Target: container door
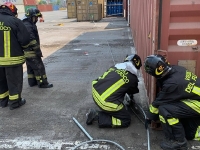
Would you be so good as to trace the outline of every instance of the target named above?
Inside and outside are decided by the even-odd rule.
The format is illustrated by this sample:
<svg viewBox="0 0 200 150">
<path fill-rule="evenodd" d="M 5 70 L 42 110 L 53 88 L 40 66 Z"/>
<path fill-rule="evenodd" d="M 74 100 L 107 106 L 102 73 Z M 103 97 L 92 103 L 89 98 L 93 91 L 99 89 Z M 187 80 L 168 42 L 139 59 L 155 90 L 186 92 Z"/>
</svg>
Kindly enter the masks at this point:
<svg viewBox="0 0 200 150">
<path fill-rule="evenodd" d="M 168 58 L 168 60 L 172 63 L 170 64 L 180 65 L 186 67 L 188 70 L 193 72 L 200 76 L 200 1 L 198 0 L 162 0 L 161 6 L 160 12 L 161 10 L 162 17 L 160 25 L 160 37 L 159 35 L 160 42 L 159 47 L 162 51 Z"/>
</svg>

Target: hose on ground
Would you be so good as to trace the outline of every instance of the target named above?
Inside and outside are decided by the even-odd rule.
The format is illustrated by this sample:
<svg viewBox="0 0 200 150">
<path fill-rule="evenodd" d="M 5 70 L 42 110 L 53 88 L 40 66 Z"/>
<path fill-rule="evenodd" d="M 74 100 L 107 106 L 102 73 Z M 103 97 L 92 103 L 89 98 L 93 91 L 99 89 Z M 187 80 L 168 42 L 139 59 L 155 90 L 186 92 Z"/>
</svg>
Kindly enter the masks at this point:
<svg viewBox="0 0 200 150">
<path fill-rule="evenodd" d="M 104 142 L 111 143 L 115 145 L 122 150 L 125 150 L 122 146 L 117 143 L 113 141 L 107 140 L 102 139 L 94 140 L 93 139 L 87 132 L 80 124 L 73 116 L 74 123 L 75 122 L 78 126 L 85 134 L 90 140 L 90 141 L 83 142 L 79 144 L 72 148 L 72 150 L 75 150 L 79 147 L 86 144 L 94 142 Z"/>
</svg>

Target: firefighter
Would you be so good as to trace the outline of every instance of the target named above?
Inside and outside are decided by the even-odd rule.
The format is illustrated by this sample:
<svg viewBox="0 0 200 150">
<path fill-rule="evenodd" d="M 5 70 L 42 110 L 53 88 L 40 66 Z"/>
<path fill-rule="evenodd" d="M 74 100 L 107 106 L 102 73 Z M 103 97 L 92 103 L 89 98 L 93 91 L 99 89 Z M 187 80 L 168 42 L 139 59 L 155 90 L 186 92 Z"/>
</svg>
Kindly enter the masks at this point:
<svg viewBox="0 0 200 150">
<path fill-rule="evenodd" d="M 53 84 L 49 83 L 47 80 L 47 78 L 44 64 L 41 57 L 43 57 L 42 52 L 40 48 L 40 41 L 38 32 L 36 24 L 38 20 L 38 17 L 42 17 L 42 15 L 40 11 L 38 9 L 34 8 L 29 8 L 26 13 L 25 16 L 22 20 L 28 31 L 30 35 L 30 44 L 28 48 L 24 50 L 25 55 L 26 59 L 27 70 L 28 78 L 28 82 L 30 87 L 32 87 L 36 85 L 38 85 L 39 88 L 49 88 L 53 87 Z"/>
<path fill-rule="evenodd" d="M 28 47 L 29 41 L 29 34 L 26 28 L 20 19 L 17 18 L 17 9 L 15 5 L 9 2 L 7 2 L 1 5 L 0 6 L 0 107 L 5 107 L 9 105 L 10 110 L 12 110 L 21 106 L 25 104 L 26 100 L 21 97 L 22 90 L 23 84 L 23 64 L 25 60 L 23 49 Z"/>
<path fill-rule="evenodd" d="M 86 114 L 87 116 L 86 124 L 91 125 L 94 121 L 98 121 L 99 128 L 123 127 L 127 127 L 130 125 L 131 121 L 131 116 L 129 112 L 123 103 L 126 92 L 128 95 L 132 95 L 139 92 L 138 85 L 139 80 L 138 79 L 137 74 L 138 76 L 138 71 L 142 65 L 141 60 L 139 56 L 135 54 L 126 57 L 125 61 L 123 63 L 119 63 L 111 67 L 101 76 L 97 79 L 92 81 L 92 93 L 93 99 L 94 101 L 101 110 L 102 111 L 98 111 L 94 109 L 90 109 L 88 113 Z"/>
<path fill-rule="evenodd" d="M 165 137 L 165 141 L 161 142 L 161 148 L 165 150 L 186 150 L 187 146 L 186 133 L 191 132 L 186 130 L 190 129 L 186 127 L 184 132 L 184 127 L 181 120 L 193 118 L 200 117 L 200 79 L 193 73 L 189 71 L 185 68 L 181 66 L 174 65 L 170 65 L 166 58 L 160 55 L 150 55 L 145 59 L 144 66 L 146 72 L 157 79 L 158 87 L 159 85 L 160 90 L 154 101 L 150 104 L 149 111 L 147 114 L 146 124 L 150 123 L 151 119 L 155 121 L 159 119 L 162 125 Z M 194 139 L 200 139 L 199 134 L 195 134 Z"/>
</svg>

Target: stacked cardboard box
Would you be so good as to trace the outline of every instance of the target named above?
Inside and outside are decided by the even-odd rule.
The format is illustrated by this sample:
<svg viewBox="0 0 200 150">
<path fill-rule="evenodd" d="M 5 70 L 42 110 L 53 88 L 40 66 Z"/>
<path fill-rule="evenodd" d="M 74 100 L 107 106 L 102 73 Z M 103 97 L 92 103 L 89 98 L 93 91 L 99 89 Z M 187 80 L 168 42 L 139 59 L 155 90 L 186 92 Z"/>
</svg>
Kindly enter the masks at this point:
<svg viewBox="0 0 200 150">
<path fill-rule="evenodd" d="M 88 7 L 87 3 L 88 5 L 87 1 L 89 0 L 76 0 L 77 8 L 77 21 L 87 21 L 88 19 L 88 14 L 87 16 L 88 12 Z"/>
<path fill-rule="evenodd" d="M 77 21 L 98 21 L 102 19 L 102 4 L 98 4 L 98 0 L 76 0 L 77 8 Z"/>
<path fill-rule="evenodd" d="M 76 4 L 76 0 L 68 0 L 67 3 L 67 10 L 68 18 L 77 18 Z"/>
<path fill-rule="evenodd" d="M 98 4 L 98 0 L 88 0 L 89 10 L 88 12 L 89 16 L 88 17 L 90 18 L 87 18 L 91 21 L 98 21 L 102 19 L 102 4 Z"/>
</svg>

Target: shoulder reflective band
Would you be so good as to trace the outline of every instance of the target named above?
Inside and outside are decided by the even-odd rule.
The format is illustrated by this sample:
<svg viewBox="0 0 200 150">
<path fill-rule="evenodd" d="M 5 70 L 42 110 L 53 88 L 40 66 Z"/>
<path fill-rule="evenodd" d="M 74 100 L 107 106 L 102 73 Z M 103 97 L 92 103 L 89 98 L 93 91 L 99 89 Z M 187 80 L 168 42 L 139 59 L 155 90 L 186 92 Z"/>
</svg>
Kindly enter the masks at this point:
<svg viewBox="0 0 200 150">
<path fill-rule="evenodd" d="M 118 105 L 114 103 L 108 102 L 107 103 L 104 99 L 103 101 L 101 97 L 96 90 L 95 90 L 93 86 L 92 91 L 93 97 L 98 106 L 104 110 L 109 111 L 118 111 L 122 109 L 124 107 L 123 104 Z"/>
<path fill-rule="evenodd" d="M 186 100 L 182 100 L 183 104 L 184 103 L 191 108 L 197 112 L 200 113 L 200 102 L 196 100 L 192 100 L 188 99 Z"/>
<path fill-rule="evenodd" d="M 159 115 L 159 118 L 161 122 L 166 123 L 166 122 L 163 116 Z"/>
<path fill-rule="evenodd" d="M 197 131 L 196 131 L 194 140 L 196 140 L 200 141 L 200 126 L 198 126 Z"/>
<path fill-rule="evenodd" d="M 6 58 L 10 57 L 10 31 L 4 31 L 4 57 L 8 57 Z"/>
<path fill-rule="evenodd" d="M 122 79 L 121 79 L 118 81 L 110 87 L 103 93 L 102 93 L 101 97 L 103 101 L 104 100 L 109 97 L 109 96 L 123 85 L 125 84 L 124 80 Z"/>
<path fill-rule="evenodd" d="M 151 103 L 149 107 L 151 113 L 158 114 L 159 112 L 158 108 L 155 108 Z"/>
<path fill-rule="evenodd" d="M 177 118 L 170 118 L 172 119 L 167 119 L 167 122 L 170 124 L 168 125 L 173 125 L 179 123 L 179 119 Z"/>
</svg>

